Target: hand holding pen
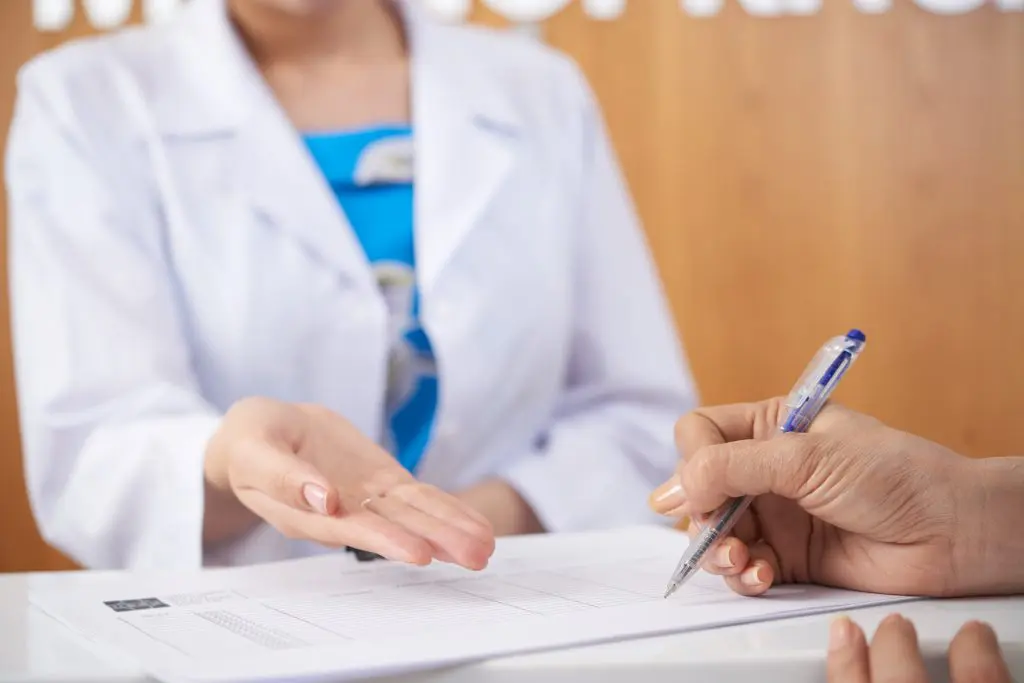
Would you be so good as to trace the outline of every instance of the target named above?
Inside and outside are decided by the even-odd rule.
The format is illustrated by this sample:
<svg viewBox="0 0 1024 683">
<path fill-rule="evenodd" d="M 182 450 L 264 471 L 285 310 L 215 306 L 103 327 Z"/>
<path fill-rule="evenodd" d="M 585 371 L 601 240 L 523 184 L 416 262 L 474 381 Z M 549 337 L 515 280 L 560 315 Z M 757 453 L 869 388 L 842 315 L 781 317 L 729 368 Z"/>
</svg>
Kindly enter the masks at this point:
<svg viewBox="0 0 1024 683">
<path fill-rule="evenodd" d="M 814 583 L 876 592 L 921 595 L 961 594 L 1024 583 L 1024 576 L 1003 575 L 1011 569 L 988 566 L 979 552 L 988 541 L 978 537 L 980 507 L 970 500 L 982 491 L 989 495 L 1015 476 L 1002 470 L 1012 465 L 966 459 L 939 445 L 889 427 L 875 419 L 832 404 L 823 409 L 804 434 L 775 434 L 793 412 L 792 396 L 756 403 L 703 408 L 680 419 L 675 434 L 683 459 L 676 475 L 652 493 L 651 504 L 656 511 L 676 517 L 709 515 L 744 495 L 753 497 L 746 512 L 704 553 L 701 568 L 722 576 L 734 592 L 758 596 L 777 583 Z M 1004 523 L 988 519 L 992 539 L 1020 537 Z M 691 525 L 690 534 L 696 539 L 700 532 Z"/>
<path fill-rule="evenodd" d="M 788 397 L 787 410 L 774 435 L 796 432 L 806 432 L 844 375 L 859 355 L 865 345 L 865 336 L 858 330 L 851 330 L 846 336 L 830 339 L 814 357 Z M 742 495 L 725 502 L 722 507 L 706 518 L 699 517 L 698 532 L 684 553 L 670 579 L 665 594 L 666 598 L 698 572 L 708 554 L 717 551 L 721 541 L 728 536 L 753 502 L 753 495 Z"/>
</svg>

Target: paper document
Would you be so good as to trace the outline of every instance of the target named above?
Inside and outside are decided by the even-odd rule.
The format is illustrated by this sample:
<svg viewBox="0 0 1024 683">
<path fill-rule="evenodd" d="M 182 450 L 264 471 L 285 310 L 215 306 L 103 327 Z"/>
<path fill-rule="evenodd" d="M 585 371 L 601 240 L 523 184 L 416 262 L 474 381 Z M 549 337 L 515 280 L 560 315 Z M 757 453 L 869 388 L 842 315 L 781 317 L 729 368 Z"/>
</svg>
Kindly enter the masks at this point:
<svg viewBox="0 0 1024 683">
<path fill-rule="evenodd" d="M 44 589 L 33 593 L 33 602 L 105 650 L 136 662 L 150 674 L 167 681 L 254 681 L 320 679 L 342 680 L 413 671 L 519 653 L 845 609 L 906 599 L 800 586 L 775 588 L 767 598 L 744 598 L 731 593 L 718 577 L 700 574 L 669 599 L 662 599 L 664 588 L 688 539 L 681 533 L 655 526 L 618 531 L 502 538 L 488 568 L 476 573 L 441 563 L 421 569 L 387 562 L 353 563 L 347 553 L 256 566 L 147 577 L 132 574 L 115 583 L 95 583 L 71 589 Z"/>
</svg>

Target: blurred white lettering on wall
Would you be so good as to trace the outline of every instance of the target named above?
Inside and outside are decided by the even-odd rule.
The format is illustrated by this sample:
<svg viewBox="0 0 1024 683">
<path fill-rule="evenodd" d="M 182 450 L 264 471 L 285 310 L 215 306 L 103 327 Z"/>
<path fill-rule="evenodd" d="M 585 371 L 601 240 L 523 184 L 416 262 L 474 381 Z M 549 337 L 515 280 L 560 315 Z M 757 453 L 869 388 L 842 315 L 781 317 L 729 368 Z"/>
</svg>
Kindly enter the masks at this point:
<svg viewBox="0 0 1024 683">
<path fill-rule="evenodd" d="M 532 22 L 541 21 L 561 11 L 572 0 L 480 0 L 489 8 L 513 22 Z M 729 0 L 736 2 L 751 16 L 766 17 L 789 15 L 811 15 L 817 13 L 822 7 L 824 0 Z M 961 14 L 970 12 L 989 4 L 1003 11 L 1024 11 L 1024 0 L 913 0 L 920 8 L 939 14 Z M 579 0 L 585 13 L 593 19 L 610 20 L 622 16 L 629 0 Z M 696 17 L 711 17 L 721 12 L 727 0 L 675 0 L 685 14 Z M 457 13 L 450 10 L 454 0 L 421 0 L 429 7 L 449 19 L 462 20 L 468 16 L 471 2 L 463 2 Z M 857 9 L 866 13 L 880 13 L 890 10 L 893 0 L 851 0 L 851 4 Z M 662 3 L 671 0 L 656 0 Z M 637 0 L 648 2 L 655 0 Z"/>
<path fill-rule="evenodd" d="M 156 23 L 168 19 L 185 0 L 82 0 L 86 22 L 96 29 L 107 30 L 121 26 L 128 20 L 134 3 L 141 4 L 143 18 L 150 23 Z M 76 0 L 33 0 L 33 24 L 38 31 L 55 32 L 64 30 L 73 22 L 76 10 Z"/>
<path fill-rule="evenodd" d="M 135 3 L 141 3 L 143 17 L 148 23 L 166 20 L 186 0 L 82 0 L 86 21 L 99 30 L 108 30 L 123 25 L 127 20 Z M 575 0 L 481 0 L 488 8 L 515 23 L 530 24 L 539 22 L 559 12 Z M 789 15 L 811 15 L 820 11 L 824 0 L 728 0 L 737 2 L 750 16 L 765 17 Z M 74 19 L 77 0 L 33 0 L 33 23 L 38 31 L 54 32 L 66 29 Z M 913 0 L 920 8 L 933 13 L 951 15 L 968 13 L 990 4 L 1002 11 L 1024 11 L 1024 0 Z M 423 4 L 445 21 L 463 21 L 469 16 L 473 0 L 411 0 Z M 621 16 L 626 9 L 629 0 L 578 0 L 587 16 L 597 20 L 612 20 Z M 727 0 L 676 0 L 682 12 L 692 17 L 712 17 L 721 12 Z M 893 0 L 850 0 L 852 5 L 861 12 L 875 14 L 891 10 Z M 642 0 L 646 2 L 668 2 L 672 0 Z"/>
<path fill-rule="evenodd" d="M 817 13 L 822 7 L 824 0 L 735 0 L 749 15 L 765 17 L 789 15 L 809 15 Z M 1024 11 L 1024 0 L 914 0 L 917 5 L 927 11 L 940 14 L 962 14 L 976 10 L 988 4 L 1004 11 Z M 683 11 L 691 16 L 706 17 L 717 15 L 723 8 L 726 0 L 678 0 Z M 882 13 L 891 9 L 893 0 L 851 0 L 851 4 L 858 10 L 865 13 Z M 619 5 L 624 5 L 626 0 L 619 0 Z"/>
</svg>

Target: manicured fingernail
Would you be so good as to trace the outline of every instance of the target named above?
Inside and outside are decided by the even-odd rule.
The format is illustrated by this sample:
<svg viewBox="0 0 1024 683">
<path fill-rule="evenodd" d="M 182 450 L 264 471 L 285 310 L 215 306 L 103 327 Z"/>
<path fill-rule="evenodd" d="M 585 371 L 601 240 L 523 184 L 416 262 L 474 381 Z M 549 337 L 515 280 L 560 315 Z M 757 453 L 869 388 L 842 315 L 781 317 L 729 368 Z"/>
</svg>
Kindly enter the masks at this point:
<svg viewBox="0 0 1024 683">
<path fill-rule="evenodd" d="M 853 637 L 853 627 L 852 623 L 846 616 L 840 617 L 833 621 L 830 627 L 829 648 L 830 651 L 836 651 L 848 648 L 852 645 Z"/>
<path fill-rule="evenodd" d="M 767 583 L 764 566 L 755 566 L 747 569 L 740 576 L 741 583 L 749 587 L 759 587 Z"/>
<path fill-rule="evenodd" d="M 732 550 L 730 545 L 724 545 L 719 547 L 715 550 L 713 562 L 718 568 L 727 569 L 734 567 L 734 563 L 731 556 Z"/>
<path fill-rule="evenodd" d="M 649 501 L 649 506 L 659 513 L 665 514 L 673 511 L 681 507 L 686 501 L 685 494 L 678 478 L 673 477 L 657 488 L 651 495 Z"/>
<path fill-rule="evenodd" d="M 324 488 L 316 484 L 305 484 L 302 489 L 303 497 L 312 509 L 322 514 L 327 514 L 326 503 L 327 494 Z"/>
</svg>

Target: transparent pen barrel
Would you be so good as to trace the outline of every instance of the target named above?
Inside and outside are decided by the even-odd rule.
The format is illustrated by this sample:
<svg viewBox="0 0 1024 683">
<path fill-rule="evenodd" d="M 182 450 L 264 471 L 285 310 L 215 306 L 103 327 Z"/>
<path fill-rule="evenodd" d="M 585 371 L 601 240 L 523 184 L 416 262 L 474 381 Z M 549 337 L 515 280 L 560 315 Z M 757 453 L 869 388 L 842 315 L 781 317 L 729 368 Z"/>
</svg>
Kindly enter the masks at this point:
<svg viewBox="0 0 1024 683">
<path fill-rule="evenodd" d="M 687 549 L 677 566 L 677 573 L 688 568 L 697 569 L 710 548 L 721 538 L 728 535 L 753 501 L 752 497 L 748 496 L 743 498 L 731 499 L 707 521 L 699 527 L 701 531 Z"/>
</svg>

